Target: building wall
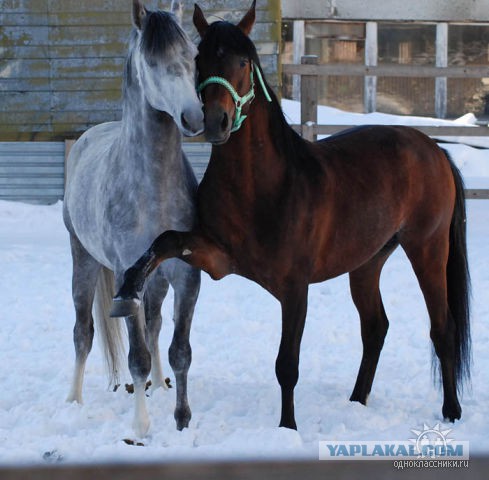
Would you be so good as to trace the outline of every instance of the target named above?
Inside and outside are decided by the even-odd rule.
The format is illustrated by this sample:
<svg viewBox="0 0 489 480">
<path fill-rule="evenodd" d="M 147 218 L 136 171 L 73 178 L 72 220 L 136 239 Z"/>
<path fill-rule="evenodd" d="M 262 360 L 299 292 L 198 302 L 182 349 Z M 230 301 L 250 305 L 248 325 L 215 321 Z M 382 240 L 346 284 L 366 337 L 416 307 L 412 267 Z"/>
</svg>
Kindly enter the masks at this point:
<svg viewBox="0 0 489 480">
<path fill-rule="evenodd" d="M 0 0 L 0 141 L 60 140 L 76 137 L 93 124 L 120 119 L 121 80 L 127 41 L 131 26 L 131 0 Z M 279 69 L 278 62 L 280 31 L 280 0 L 259 0 L 257 7 L 257 22 L 251 36 L 257 45 L 267 77 L 274 88 L 279 85 Z M 223 18 L 233 21 L 240 19 L 251 3 L 238 0 L 205 0 L 198 2 L 210 19 Z M 191 23 L 193 1 L 185 1 L 184 26 L 192 39 L 199 40 Z M 170 1 L 147 1 L 148 8 L 169 8 Z"/>
</svg>

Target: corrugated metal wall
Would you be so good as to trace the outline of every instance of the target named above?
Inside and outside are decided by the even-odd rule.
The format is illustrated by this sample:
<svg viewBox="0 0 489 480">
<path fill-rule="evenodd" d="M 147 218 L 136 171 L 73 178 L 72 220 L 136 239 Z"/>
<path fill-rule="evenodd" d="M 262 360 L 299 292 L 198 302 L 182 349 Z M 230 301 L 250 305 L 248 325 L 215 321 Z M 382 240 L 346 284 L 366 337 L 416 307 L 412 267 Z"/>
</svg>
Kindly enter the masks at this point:
<svg viewBox="0 0 489 480">
<path fill-rule="evenodd" d="M 64 194 L 65 154 L 65 142 L 0 142 L 0 200 L 21 201 L 29 203 L 52 204 L 63 198 Z M 198 180 L 201 180 L 206 169 L 210 155 L 211 145 L 207 143 L 183 143 L 183 148 L 193 168 Z"/>
<path fill-rule="evenodd" d="M 63 197 L 64 187 L 64 157 L 65 149 L 64 142 L 0 142 L 0 199 L 5 200 L 51 204 Z"/>
<path fill-rule="evenodd" d="M 126 44 L 131 26 L 131 0 L 0 0 L 0 141 L 62 140 L 75 137 L 92 125 L 120 118 L 120 95 L 123 63 L 126 52 Z M 280 0 L 258 0 L 257 22 L 251 36 L 257 44 L 268 79 L 273 86 L 279 85 L 278 59 L 280 32 Z M 220 18 L 237 21 L 250 6 L 251 0 L 205 0 L 198 2 L 211 21 Z M 194 1 L 185 1 L 184 28 L 197 42 L 197 35 L 191 23 Z M 147 0 L 147 6 L 151 8 L 169 8 L 170 0 L 162 2 Z"/>
</svg>

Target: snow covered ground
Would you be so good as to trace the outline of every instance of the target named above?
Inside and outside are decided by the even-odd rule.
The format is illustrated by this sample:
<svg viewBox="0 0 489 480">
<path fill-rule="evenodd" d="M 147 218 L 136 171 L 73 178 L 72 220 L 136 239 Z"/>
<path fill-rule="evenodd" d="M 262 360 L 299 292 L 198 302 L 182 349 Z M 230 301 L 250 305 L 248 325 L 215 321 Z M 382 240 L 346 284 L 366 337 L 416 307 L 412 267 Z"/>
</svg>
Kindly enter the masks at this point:
<svg viewBox="0 0 489 480">
<path fill-rule="evenodd" d="M 42 206 L 0 202 L 0 385 L 0 461 L 1 465 L 51 462 L 156 461 L 269 458 L 318 458 L 319 440 L 408 440 L 416 429 L 441 423 L 441 393 L 432 383 L 428 316 L 413 273 L 403 253 L 399 248 L 385 266 L 381 283 L 384 301 L 391 325 L 381 357 L 368 407 L 349 402 L 361 356 L 359 321 L 350 297 L 347 275 L 310 288 L 308 316 L 302 346 L 300 377 L 296 392 L 296 415 L 299 431 L 277 428 L 280 410 L 280 390 L 273 371 L 280 336 L 280 309 L 278 303 L 260 287 L 235 275 L 214 283 L 205 273 L 192 331 L 193 361 L 189 378 L 189 395 L 193 416 L 189 430 L 176 432 L 173 416 L 175 390 L 157 391 L 147 400 L 153 426 L 142 448 L 126 445 L 122 439 L 134 437 L 131 427 L 134 399 L 121 388 L 116 392 L 108 391 L 101 353 L 96 342 L 87 366 L 83 406 L 65 403 L 74 361 L 72 338 L 74 312 L 71 301 L 71 261 L 68 240 L 61 218 L 62 205 Z M 474 364 L 472 386 L 462 396 L 463 419 L 455 424 L 443 424 L 443 428 L 453 428 L 449 438 L 470 442 L 470 453 L 489 453 L 488 377 L 489 345 L 489 201 L 468 201 L 468 242 L 473 289 L 472 326 Z M 455 144 L 448 147 L 470 185 L 489 186 L 489 152 Z M 420 119 L 382 115 L 356 115 L 321 107 L 321 123 L 420 123 Z M 171 313 L 171 294 L 164 303 L 164 326 L 160 342 L 163 351 L 167 350 L 172 336 Z M 296 122 L 297 104 L 283 101 L 291 121 Z M 470 115 L 458 121 L 472 123 Z M 165 375 L 173 376 L 166 363 Z M 131 381 L 127 371 L 122 381 Z M 423 119 L 426 124 L 440 121 Z"/>
</svg>

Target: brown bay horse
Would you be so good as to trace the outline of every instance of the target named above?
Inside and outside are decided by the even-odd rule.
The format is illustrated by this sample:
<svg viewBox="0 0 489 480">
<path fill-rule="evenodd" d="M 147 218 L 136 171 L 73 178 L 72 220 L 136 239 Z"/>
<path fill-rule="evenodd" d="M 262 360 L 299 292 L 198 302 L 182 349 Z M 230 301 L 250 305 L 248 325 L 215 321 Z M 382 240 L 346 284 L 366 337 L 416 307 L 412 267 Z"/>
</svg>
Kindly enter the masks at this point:
<svg viewBox="0 0 489 480">
<path fill-rule="evenodd" d="M 176 257 L 207 272 L 216 280 L 233 272 L 255 281 L 279 300 L 282 308 L 282 336 L 276 364 L 276 373 L 282 392 L 281 426 L 296 428 L 293 394 L 298 378 L 300 345 L 307 309 L 308 286 L 349 272 L 351 293 L 360 317 L 363 355 L 351 400 L 366 404 L 388 326 L 388 322 L 379 289 L 379 279 L 384 263 L 399 244 L 404 249 L 417 277 L 426 302 L 431 324 L 430 333 L 439 362 L 444 394 L 442 413 L 450 422 L 460 418 L 462 411 L 456 394 L 463 380 L 469 376 L 470 355 L 469 310 L 469 276 L 467 258 L 464 191 L 460 174 L 447 155 L 432 139 L 409 127 L 369 126 L 355 128 L 315 143 L 306 142 L 287 124 L 278 101 L 263 79 L 256 49 L 248 36 L 256 19 L 254 4 L 237 26 L 221 20 L 209 25 L 199 7 L 195 6 L 194 23 L 201 37 L 197 62 L 202 99 L 204 106 L 206 139 L 213 144 L 209 165 L 198 190 L 198 227 L 190 232 L 167 231 L 160 235 L 138 261 L 127 271 L 113 306 L 115 315 L 126 315 L 137 310 L 138 297 L 150 272 L 166 259 Z"/>
</svg>

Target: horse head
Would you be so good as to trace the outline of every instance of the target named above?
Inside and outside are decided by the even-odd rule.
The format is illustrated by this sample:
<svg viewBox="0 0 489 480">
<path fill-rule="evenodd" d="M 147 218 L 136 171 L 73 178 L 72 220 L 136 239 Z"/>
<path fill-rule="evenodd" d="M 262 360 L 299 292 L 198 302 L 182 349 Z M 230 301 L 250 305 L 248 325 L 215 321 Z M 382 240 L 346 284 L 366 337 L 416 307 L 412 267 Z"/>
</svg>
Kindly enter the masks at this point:
<svg viewBox="0 0 489 480">
<path fill-rule="evenodd" d="M 255 76 L 259 80 L 266 97 L 269 98 L 262 79 L 258 57 L 255 46 L 248 36 L 254 24 L 255 18 L 255 2 L 237 25 L 220 20 L 209 25 L 201 9 L 196 4 L 192 20 L 201 38 L 198 48 L 197 65 L 199 84 L 198 90 L 201 94 L 204 106 L 204 128 L 206 139 L 213 144 L 222 144 L 226 142 L 232 133 L 240 128 L 255 96 Z"/>
<path fill-rule="evenodd" d="M 168 113 L 174 120 L 178 127 L 184 135 L 193 136 L 201 133 L 203 125 L 203 117 L 202 106 L 195 90 L 195 64 L 194 60 L 197 52 L 196 48 L 181 27 L 181 5 L 179 1 L 172 1 L 172 12 L 156 11 L 150 11 L 138 0 L 133 0 L 133 13 L 134 35 L 135 39 L 131 55 L 141 89 L 145 99 L 153 109 Z"/>
</svg>

